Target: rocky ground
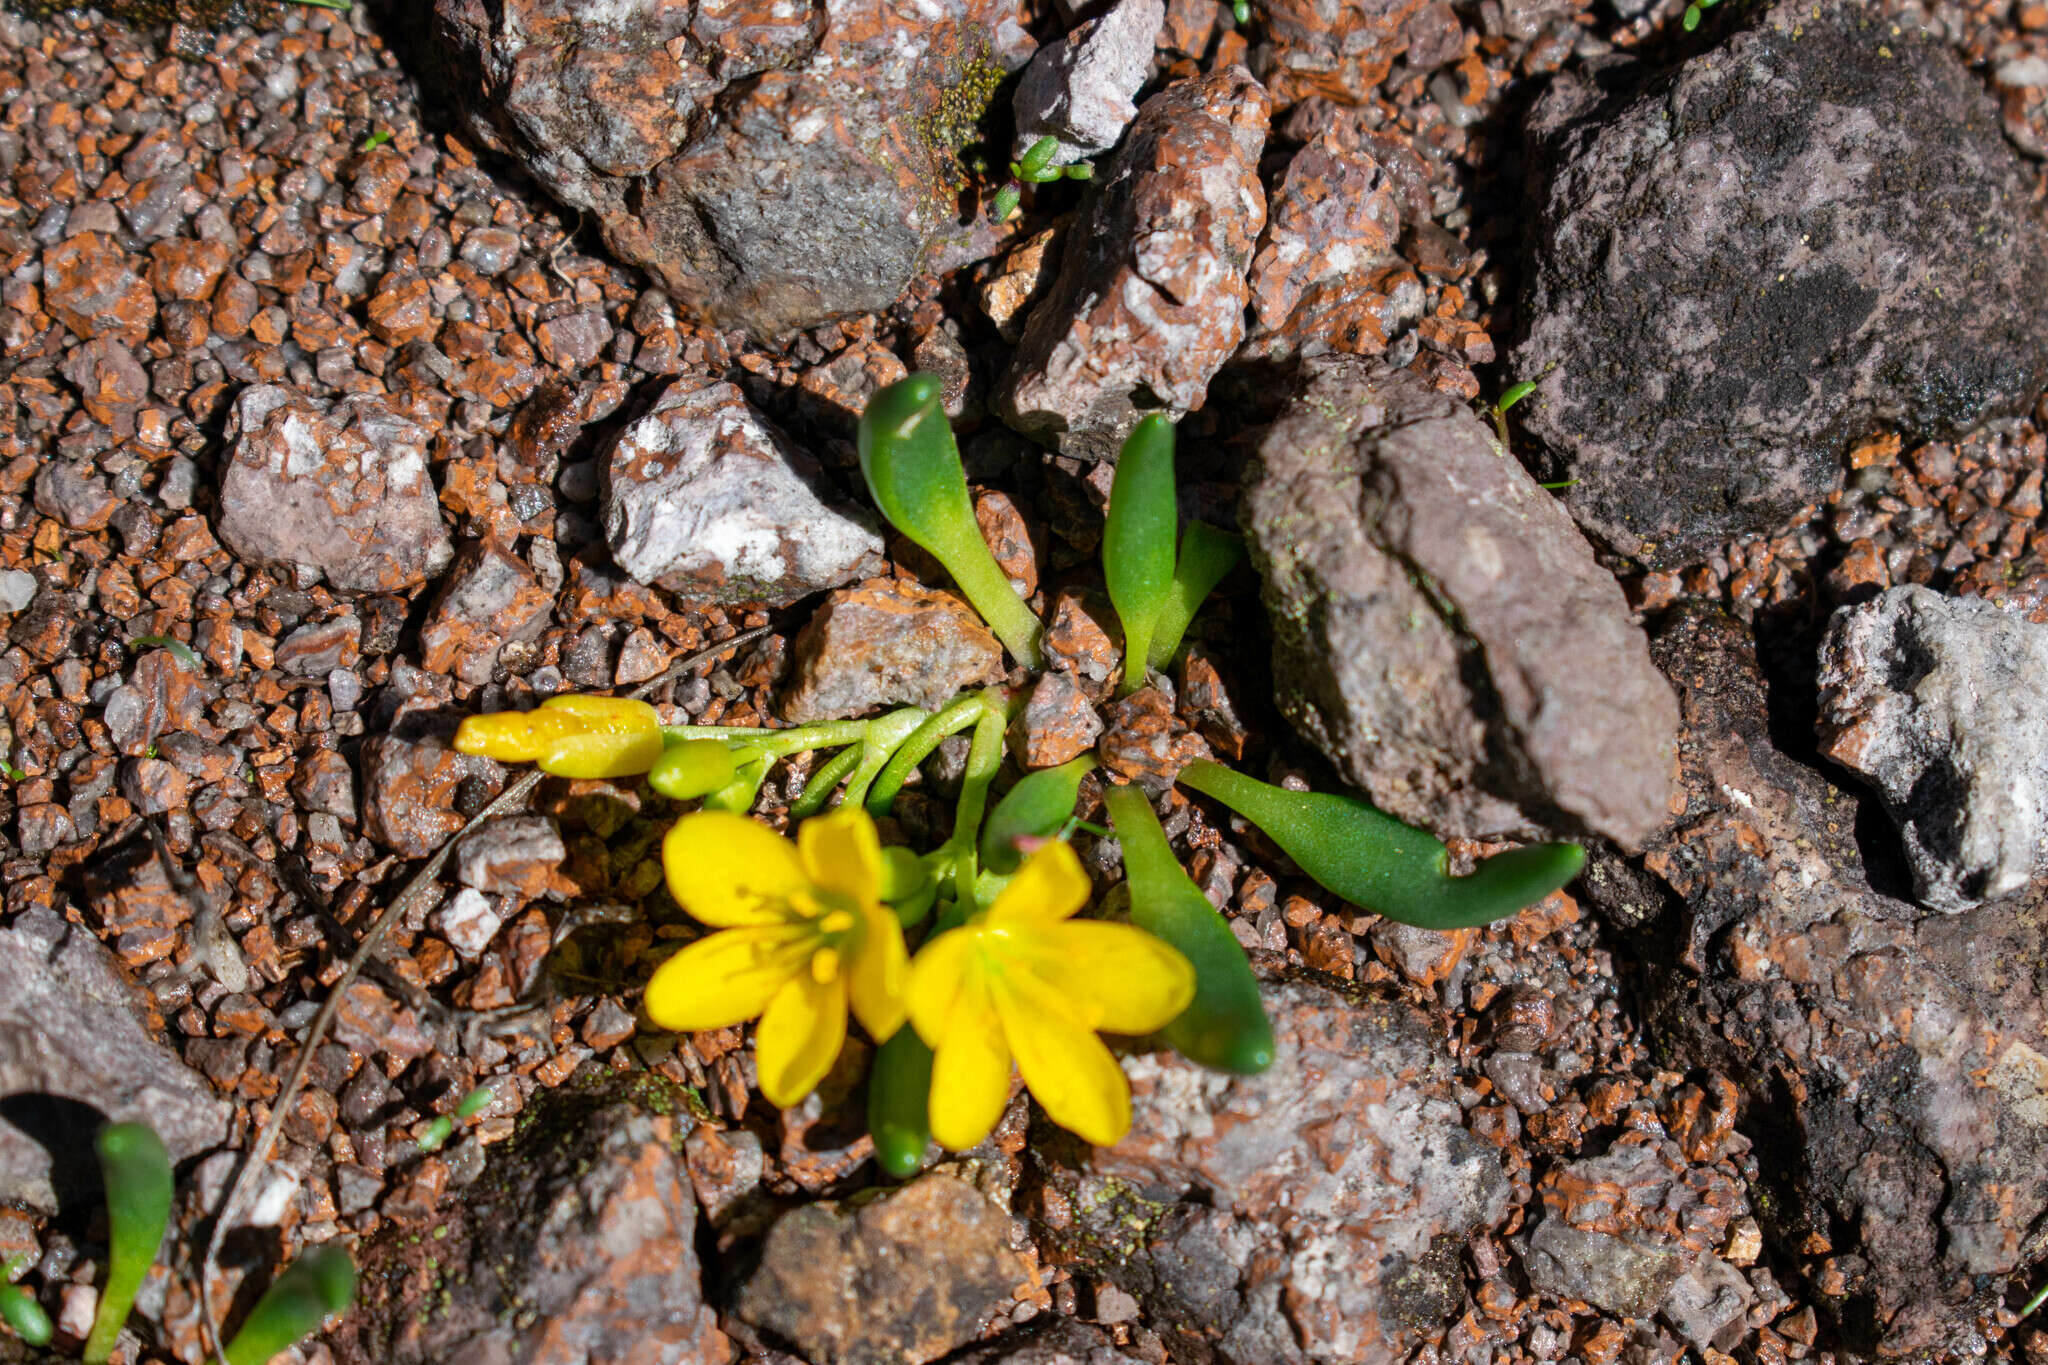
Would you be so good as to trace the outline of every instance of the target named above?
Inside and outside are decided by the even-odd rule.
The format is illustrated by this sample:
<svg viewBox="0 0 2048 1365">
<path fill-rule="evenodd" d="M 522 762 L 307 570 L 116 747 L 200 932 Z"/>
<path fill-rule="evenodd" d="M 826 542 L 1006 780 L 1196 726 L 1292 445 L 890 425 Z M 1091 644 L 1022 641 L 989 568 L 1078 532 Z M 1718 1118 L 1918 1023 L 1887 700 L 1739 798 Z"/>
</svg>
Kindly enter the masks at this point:
<svg viewBox="0 0 2048 1365">
<path fill-rule="evenodd" d="M 176 1249 L 145 1290 L 130 1360 L 200 1360 L 198 1277 L 211 1220 L 366 925 L 511 777 L 446 745 L 459 717 L 562 692 L 643 688 L 676 719 L 739 726 L 836 715 L 1004 680 L 1031 688 L 1014 747 L 1034 767 L 1086 751 L 1153 792 L 1184 861 L 1254 954 L 1283 1050 L 1272 1072 L 1234 1079 L 1133 1049 L 1136 1128 L 1116 1149 L 1085 1149 L 1016 1099 L 988 1143 L 898 1186 L 877 1176 L 861 1118 L 862 1047 L 798 1110 L 759 1099 L 745 1030 L 673 1037 L 635 1015 L 652 964 L 697 931 L 666 897 L 652 852 L 674 809 L 636 783 L 544 781 L 526 810 L 472 830 L 347 992 L 213 1268 L 215 1301 L 238 1313 L 284 1253 L 340 1237 L 365 1269 L 359 1307 L 305 1358 L 346 1362 L 1423 1362 L 2048 1359 L 2048 1329 L 2018 1320 L 2048 1246 L 2048 799 L 2045 186 L 2048 7 L 2026 0 L 1714 6 L 1689 36 L 1678 0 L 1266 0 L 1243 31 L 1215 0 L 1124 0 L 1092 31 L 1055 4 L 652 5 L 586 23 L 566 0 L 428 6 L 260 10 L 253 28 L 0 12 L 0 701 L 0 1247 L 72 1338 L 89 1322 L 103 1239 L 83 1144 L 99 1114 L 149 1118 L 183 1164 Z M 1346 778 L 1458 847 L 1561 831 L 1596 848 L 1583 880 L 1486 931 L 1417 931 L 1338 903 L 1244 824 L 1168 782 L 1202 753 L 1271 777 Z M 1177 413 L 1187 511 L 1247 529 L 1255 565 L 1228 579 L 1171 679 L 1111 702 L 1121 664 L 1095 558 L 1112 452 L 1137 412 Z M 1051 672 L 1019 674 L 932 563 L 865 513 L 851 436 L 865 397 L 913 367 L 944 375 L 986 538 L 1047 622 Z M 1021 118 L 1097 162 L 1096 180 L 1041 187 L 999 228 L 982 212 L 1008 157 L 1010 77 L 1040 47 Z M 963 756 L 949 746 L 897 805 L 902 839 L 926 840 Z M 1509 435 L 1535 474 L 1494 458 L 1475 403 L 1534 379 Z M 428 1129 L 482 1083 L 493 1101 L 439 1148 Z M 774 819 L 803 788 L 803 761 L 776 770 L 758 808 Z M 1114 906 L 1117 858 L 1079 837 Z"/>
</svg>

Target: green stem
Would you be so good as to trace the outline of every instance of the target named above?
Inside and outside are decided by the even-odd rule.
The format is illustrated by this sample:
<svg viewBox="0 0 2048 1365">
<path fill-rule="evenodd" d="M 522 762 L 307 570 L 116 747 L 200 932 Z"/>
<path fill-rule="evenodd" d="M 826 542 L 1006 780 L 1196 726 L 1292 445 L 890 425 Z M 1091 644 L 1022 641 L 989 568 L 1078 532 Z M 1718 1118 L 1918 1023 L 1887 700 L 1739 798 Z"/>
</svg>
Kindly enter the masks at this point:
<svg viewBox="0 0 2048 1365">
<path fill-rule="evenodd" d="M 960 696 L 918 725 L 897 749 L 881 770 L 865 800 L 865 808 L 874 816 L 888 816 L 897 795 L 913 769 L 932 753 L 943 739 L 974 723 L 980 716 L 985 704 L 982 693 Z"/>
<path fill-rule="evenodd" d="M 975 887 L 979 869 L 976 854 L 977 835 L 987 808 L 987 794 L 1002 761 L 1006 716 L 1001 697 L 983 693 L 983 710 L 976 720 L 972 742 L 961 785 L 951 843 L 960 850 L 954 868 L 956 901 L 976 905 Z"/>
<path fill-rule="evenodd" d="M 862 743 L 860 763 L 846 785 L 845 803 L 849 808 L 862 806 L 873 783 L 895 751 L 928 719 L 930 714 L 917 707 L 906 707 L 870 722 L 868 733 Z"/>
<path fill-rule="evenodd" d="M 95 1141 L 104 1177 L 109 1221 L 109 1264 L 107 1280 L 82 1358 L 86 1365 L 107 1365 L 137 1294 L 162 1242 L 172 1209 L 173 1179 L 168 1153 L 154 1131 L 144 1123 L 120 1123 L 102 1127 Z"/>
<path fill-rule="evenodd" d="M 669 742 L 688 739 L 746 740 L 749 747 L 771 757 L 782 757 L 816 749 L 835 748 L 863 740 L 871 721 L 854 720 L 822 723 L 777 730 L 753 728 L 725 728 L 713 726 L 663 726 L 664 739 Z"/>
<path fill-rule="evenodd" d="M 1483 860 L 1469 876 L 1450 876 L 1447 848 L 1427 832 L 1405 825 L 1357 798 L 1321 793 L 1295 792 L 1261 782 L 1205 759 L 1183 768 L 1180 783 L 1215 798 L 1256 824 L 1315 881 L 1352 903 L 1405 923 L 1440 931 L 1482 925 L 1518 912 L 1567 884 L 1584 865 L 1585 851 L 1575 844 L 1551 843 L 1514 849 Z"/>
<path fill-rule="evenodd" d="M 801 821 L 821 811 L 835 789 L 861 762 L 863 745 L 848 745 L 810 776 L 800 797 L 790 805 L 789 816 L 792 821 Z"/>
<path fill-rule="evenodd" d="M 1181 1054 L 1203 1066 L 1240 1074 L 1257 1074 L 1273 1064 L 1277 1044 L 1246 954 L 1227 923 L 1183 871 L 1145 794 L 1135 786 L 1112 786 L 1103 793 L 1122 853 L 1130 888 L 1132 923 L 1170 944 L 1186 957 L 1196 972 L 1196 994 L 1186 1009 L 1160 1033 Z"/>
<path fill-rule="evenodd" d="M 2019 1315 L 2020 1321 L 2025 1319 L 2048 1303 L 2048 1283 L 2044 1283 L 2040 1289 L 2034 1294 L 2020 1310 Z"/>
</svg>

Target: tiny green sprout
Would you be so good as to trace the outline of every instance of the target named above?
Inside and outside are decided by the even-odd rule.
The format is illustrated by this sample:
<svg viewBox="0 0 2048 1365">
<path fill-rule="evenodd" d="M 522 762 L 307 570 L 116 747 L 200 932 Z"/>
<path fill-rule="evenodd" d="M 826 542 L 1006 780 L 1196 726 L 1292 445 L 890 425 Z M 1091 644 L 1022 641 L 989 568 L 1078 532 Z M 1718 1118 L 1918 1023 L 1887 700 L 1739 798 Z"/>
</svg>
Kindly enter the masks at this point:
<svg viewBox="0 0 2048 1365">
<path fill-rule="evenodd" d="M 1291 791 L 1259 781 L 1208 760 L 1198 760 L 1181 770 L 1179 783 L 1217 799 L 1261 829 L 1312 879 L 1351 903 L 1404 923 L 1442 931 L 1477 926 L 1514 914 L 1566 885 L 1585 864 L 1584 849 L 1571 843 L 1549 843 L 1514 849 L 1483 859 L 1468 876 L 1450 875 L 1446 846 L 1425 831 L 1404 824 L 1358 798 L 1334 794 Z"/>
<path fill-rule="evenodd" d="M 2044 1283 L 2041 1287 L 2022 1307 L 2019 1311 L 2019 1319 L 2023 1321 L 2048 1303 L 2048 1283 Z"/>
<path fill-rule="evenodd" d="M 444 1115 L 435 1118 L 423 1129 L 415 1144 L 420 1152 L 431 1153 L 439 1150 L 453 1134 L 455 1125 L 451 1117 Z"/>
<path fill-rule="evenodd" d="M 1006 222 L 1017 210 L 1021 201 L 1021 187 L 1012 181 L 1000 187 L 991 200 L 990 215 L 994 222 Z"/>
<path fill-rule="evenodd" d="M 109 1222 L 109 1265 L 107 1279 L 82 1357 L 86 1365 L 106 1365 L 125 1325 L 137 1293 L 158 1252 L 170 1218 L 173 1196 L 173 1177 L 169 1156 L 154 1130 L 144 1123 L 117 1123 L 102 1127 L 95 1140 L 104 1180 Z"/>
<path fill-rule="evenodd" d="M 467 1121 L 475 1117 L 490 1105 L 495 1097 L 494 1088 L 488 1084 L 478 1086 L 465 1095 L 455 1111 L 455 1117 L 460 1121 Z"/>
<path fill-rule="evenodd" d="M 1236 26 L 1243 27 L 1249 24 L 1251 16 L 1251 8 L 1249 0 L 1233 0 L 1232 9 Z"/>
<path fill-rule="evenodd" d="M 228 1365 L 263 1365 L 320 1328 L 324 1321 L 347 1310 L 355 1294 L 356 1274 L 352 1260 L 344 1248 L 329 1242 L 299 1257 L 270 1284 L 223 1353 Z"/>
<path fill-rule="evenodd" d="M 1535 381 L 1517 381 L 1503 391 L 1495 405 L 1495 410 L 1504 414 L 1521 401 L 1535 391 L 1537 386 Z"/>
<path fill-rule="evenodd" d="M 983 539 L 970 502 L 957 446 L 941 404 L 942 385 L 935 376 L 919 372 L 878 391 L 861 416 L 858 433 L 858 457 L 871 496 L 890 523 L 937 559 L 1017 661 L 1033 671 L 1043 666 L 1039 644 L 1043 627 L 1010 584 Z"/>
<path fill-rule="evenodd" d="M 1015 872 L 1030 842 L 1054 838 L 1072 819 L 1081 781 L 1097 764 L 1092 754 L 1084 754 L 1064 764 L 1028 774 L 1011 788 L 993 808 L 979 838 L 980 860 L 985 869 L 1000 876 Z"/>
<path fill-rule="evenodd" d="M 1092 163 L 1084 161 L 1077 161 L 1064 167 L 1062 173 L 1065 178 L 1078 181 L 1088 181 L 1093 179 L 1095 169 Z"/>
<path fill-rule="evenodd" d="M 1051 165 L 1052 158 L 1058 153 L 1059 141 L 1054 135 L 1041 136 L 1010 168 L 1013 179 L 1026 183 L 1045 183 L 1060 177 L 1061 170 Z"/>
<path fill-rule="evenodd" d="M 0 1268 L 0 1321 L 4 1321 L 22 1341 L 31 1346 L 45 1346 L 54 1336 L 54 1326 L 46 1311 L 28 1290 L 12 1283 L 12 1279 L 26 1266 L 27 1257 L 15 1257 Z"/>
<path fill-rule="evenodd" d="M 1559 491 L 1576 485 L 1580 480 L 1576 478 L 1539 483 L 1539 487 L 1551 491 Z"/>
<path fill-rule="evenodd" d="M 1695 31 L 1701 21 L 1704 10 L 1713 7 L 1720 0 L 1692 0 L 1685 11 L 1682 20 L 1682 28 L 1689 33 Z"/>
<path fill-rule="evenodd" d="M 1178 517 L 1175 489 L 1173 424 L 1161 414 L 1150 414 L 1138 422 L 1122 446 L 1112 484 L 1102 542 L 1102 557 L 1108 593 L 1123 629 L 1125 666 L 1122 691 L 1126 696 L 1144 686 L 1153 630 L 1172 590 Z"/>
<path fill-rule="evenodd" d="M 1238 1074 L 1255 1074 L 1272 1065 L 1276 1051 L 1274 1035 L 1245 952 L 1226 922 L 1179 865 L 1146 795 L 1136 786 L 1114 786 L 1103 793 L 1120 845 L 1129 885 L 1131 922 L 1175 947 L 1195 969 L 1196 988 L 1193 1000 L 1160 1034 L 1171 1046 L 1198 1064 Z"/>
<path fill-rule="evenodd" d="M 349 0 L 292 0 L 292 2 L 315 8 L 327 9 L 343 13 L 349 12 L 353 7 Z"/>
<path fill-rule="evenodd" d="M 189 672 L 203 672 L 203 663 L 197 654 L 187 645 L 173 638 L 157 635 L 138 636 L 128 642 L 130 648 L 155 647 L 165 649 Z"/>
<path fill-rule="evenodd" d="M 0 772 L 4 772 L 5 776 L 12 781 L 19 782 L 27 780 L 28 775 L 26 771 L 8 761 L 0 760 Z"/>
<path fill-rule="evenodd" d="M 371 133 L 359 146 L 359 152 L 366 153 L 392 141 L 394 135 L 390 130 L 379 129 Z"/>
</svg>

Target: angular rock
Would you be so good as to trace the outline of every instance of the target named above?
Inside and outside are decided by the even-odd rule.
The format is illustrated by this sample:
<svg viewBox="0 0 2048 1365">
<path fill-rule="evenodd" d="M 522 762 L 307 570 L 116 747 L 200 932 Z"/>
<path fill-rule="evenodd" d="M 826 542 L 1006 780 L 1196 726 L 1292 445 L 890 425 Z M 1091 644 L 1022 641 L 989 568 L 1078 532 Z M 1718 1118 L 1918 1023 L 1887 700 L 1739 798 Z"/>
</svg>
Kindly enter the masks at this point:
<svg viewBox="0 0 2048 1365">
<path fill-rule="evenodd" d="M 57 519 L 69 530 L 88 532 L 103 529 L 122 504 L 105 479 L 93 473 L 89 464 L 56 458 L 44 465 L 34 481 L 34 502 L 38 510 Z"/>
<path fill-rule="evenodd" d="M 702 1296 L 703 1273 L 694 1248 L 698 1212 L 681 1150 L 689 1096 L 653 1076 L 537 1093 L 515 1139 L 493 1152 L 483 1175 L 458 1198 L 437 1205 L 431 1255 L 422 1255 L 418 1229 L 393 1222 L 357 1254 L 363 1269 L 357 1306 L 327 1339 L 341 1365 L 420 1365 L 459 1361 L 513 1365 L 724 1365 L 734 1354 Z"/>
<path fill-rule="evenodd" d="M 611 450 L 603 492 L 603 518 L 614 560 L 635 581 L 662 586 L 694 601 L 763 602 L 776 606 L 880 571 L 883 543 L 870 522 L 829 506 L 816 491 L 821 475 L 818 465 L 748 404 L 738 389 L 729 383 L 691 377 L 666 388 L 648 413 L 621 429 Z"/>
<path fill-rule="evenodd" d="M 1498 455 L 1482 420 L 1411 373 L 1335 356 L 1306 366 L 1301 391 L 1267 433 L 1245 487 L 1245 524 L 1274 632 L 1276 697 L 1288 718 L 1385 811 L 1445 835 L 1484 837 L 1549 829 L 1597 834 L 1634 846 L 1666 819 L 1677 707 L 1617 586 L 1554 499 L 1513 462 Z"/>
<path fill-rule="evenodd" d="M 1142 1357 L 1122 1351 L 1107 1332 L 1070 1318 L 1056 1318 L 1041 1328 L 1035 1323 L 1025 1330 L 955 1357 L 952 1365 L 1141 1365 Z"/>
<path fill-rule="evenodd" d="M 1146 102 L 1117 154 L 1100 167 L 1064 240 L 1058 276 L 1045 299 L 1034 308 L 991 406 L 1010 427 L 1074 456 L 1112 460 L 1131 426 L 1148 410 L 1178 417 L 1203 406 L 1209 380 L 1242 340 L 1248 289 L 1244 276 L 1265 217 L 1265 196 L 1256 171 L 1271 108 L 1266 92 L 1243 68 L 1232 66 L 1175 84 Z"/>
<path fill-rule="evenodd" d="M 104 1120 L 148 1122 L 177 1162 L 219 1145 L 227 1136 L 228 1111 L 202 1075 L 189 1069 L 156 1038 L 163 1026 L 148 998 L 127 980 L 112 955 L 91 935 L 49 909 L 29 909 L 0 932 L 0 1094 L 0 1201 L 54 1215 L 62 1202 L 97 1196 L 102 1180 L 90 1153 L 93 1133 Z"/>
<path fill-rule="evenodd" d="M 470 129 L 486 144 L 515 156 L 558 199 L 595 217 L 612 251 L 649 271 L 697 321 L 771 336 L 840 316 L 887 308 L 918 271 L 933 243 L 956 234 L 957 152 L 971 140 L 1005 73 L 1021 64 L 1032 46 L 1011 5 L 998 0 L 946 0 L 906 9 L 877 0 L 747 0 L 702 6 L 604 6 L 572 0 L 435 0 L 431 44 L 442 83 L 468 108 Z"/>
<path fill-rule="evenodd" d="M 464 885 L 491 894 L 533 898 L 552 888 L 556 869 L 567 857 L 567 848 L 552 819 L 537 815 L 513 815 L 491 820 L 464 838 L 455 851 L 457 878 Z"/>
<path fill-rule="evenodd" d="M 1822 750 L 1828 757 L 1862 776 L 1877 789 L 1902 838 L 1920 903 L 1949 914 L 2020 892 L 2048 868 L 2048 630 L 1979 598 L 1948 598 L 1911 584 L 1891 589 L 1871 601 L 1837 610 L 1822 646 L 1820 669 Z"/>
<path fill-rule="evenodd" d="M 80 232 L 45 251 L 43 259 L 44 303 L 60 322 L 83 339 L 110 336 L 131 347 L 142 345 L 157 317 L 156 297 L 141 273 L 141 264 L 123 251 L 113 239 L 97 231 Z"/>
<path fill-rule="evenodd" d="M 1126 1058 L 1134 1099 L 1132 1133 L 1113 1149 L 1044 1146 L 1037 1151 L 1049 1189 L 1040 1232 L 1055 1255 L 1134 1294 L 1175 1357 L 1231 1365 L 1292 1365 L 1403 1359 L 1464 1303 L 1462 1249 L 1469 1234 L 1506 1214 L 1508 1187 L 1495 1153 L 1463 1128 L 1437 1026 L 1410 1006 L 1335 990 L 1304 979 L 1279 979 L 1261 987 L 1279 1044 L 1277 1062 L 1259 1077 L 1235 1077 L 1205 1070 L 1167 1052 Z"/>
<path fill-rule="evenodd" d="M 454 555 L 425 459 L 430 433 L 372 396 L 358 394 L 325 405 L 277 386 L 256 386 L 242 391 L 234 408 L 239 433 L 221 483 L 217 534 L 244 561 L 289 569 L 300 564 L 319 571 L 336 591 L 349 594 L 397 592 L 425 581 L 444 569 Z"/>
<path fill-rule="evenodd" d="M 1671 566 L 1723 539 L 1771 527 L 1830 490 L 1847 442 L 1880 426 L 1924 438 L 1953 437 L 2029 403 L 2048 378 L 2048 243 L 2028 225 L 2031 175 L 2001 135 L 1997 105 L 1949 47 L 1846 0 L 1792 0 L 1756 11 L 1729 42 L 1670 71 L 1638 77 L 1613 67 L 1585 79 L 1562 73 L 1531 114 L 1530 263 L 1518 315 L 1527 321 L 1507 369 L 1541 384 L 1517 412 L 1537 447 L 1545 480 L 1577 479 L 1562 495 L 1582 525 L 1621 552 Z"/>
<path fill-rule="evenodd" d="M 288 674 L 300 677 L 322 677 L 338 669 L 353 666 L 359 658 L 362 628 L 360 619 L 352 613 L 345 613 L 330 620 L 298 627 L 277 644 L 274 656 L 275 665 Z"/>
<path fill-rule="evenodd" d="M 1021 156 L 1045 135 L 1057 138 L 1060 145 L 1050 164 L 1064 165 L 1100 154 L 1114 146 L 1137 113 L 1133 98 L 1150 74 L 1156 38 L 1165 19 L 1165 0 L 1118 0 L 1109 10 L 1073 28 L 1058 41 L 1038 50 L 1027 67 L 1013 99 L 1016 133 L 1012 156 Z"/>
<path fill-rule="evenodd" d="M 1033 769 L 1056 766 L 1079 756 L 1093 746 L 1105 727 L 1090 701 L 1068 672 L 1056 671 L 1043 674 L 1036 680 L 1025 705 L 1010 724 L 1010 741 L 1013 752 L 1025 767 Z"/>
<path fill-rule="evenodd" d="M 758 1267 L 739 1284 L 733 1305 L 735 1315 L 792 1343 L 815 1365 L 923 1365 L 975 1340 L 1032 1280 L 1010 1243 L 1010 1214 L 973 1185 L 950 1174 L 935 1171 L 859 1205 L 818 1202 L 791 1211 L 769 1230 Z"/>
<path fill-rule="evenodd" d="M 89 416 L 112 427 L 118 435 L 133 436 L 135 429 L 135 414 L 149 397 L 149 378 L 132 352 L 113 336 L 101 336 L 67 353 L 60 372 L 80 391 L 81 401 Z"/>
<path fill-rule="evenodd" d="M 795 675 L 782 701 L 783 716 L 795 723 L 853 717 L 887 705 L 908 703 L 933 710 L 963 690 L 1001 680 L 1005 676 L 1002 647 L 973 611 L 954 596 L 895 579 L 875 579 L 832 593 L 794 641 Z"/>
<path fill-rule="evenodd" d="M 1758 1149 L 1757 1216 L 1788 1274 L 1798 1274 L 1849 1350 L 1903 1358 L 1962 1349 L 2007 1277 L 2041 1256 L 2040 1229 L 2048 1209 L 2048 955 L 2041 932 L 2048 887 L 1953 915 L 1925 914 L 1901 899 L 1907 870 L 1889 858 L 1889 831 L 1858 849 L 1876 815 L 1874 799 L 1834 785 L 1813 765 L 1775 747 L 1777 687 L 1769 697 L 1748 631 L 1729 618 L 1686 609 L 1653 642 L 1655 660 L 1682 687 L 1682 814 L 1639 862 L 1600 858 L 1583 881 L 1590 900 L 1612 919 L 1639 928 L 1650 1026 L 1674 1067 L 1711 1066 L 1743 1090 L 1738 1125 Z M 1811 681 L 1784 684 L 1811 696 Z"/>
<path fill-rule="evenodd" d="M 1258 12 L 1264 37 L 1253 55 L 1253 67 L 1282 106 L 1319 94 L 1341 105 L 1370 104 L 1378 86 L 1391 71 L 1393 62 L 1408 49 L 1408 25 L 1425 6 L 1425 0 L 1264 0 Z"/>
<path fill-rule="evenodd" d="M 503 768 L 490 760 L 454 751 L 439 728 L 421 729 L 408 725 L 401 731 L 376 736 L 362 745 L 361 758 L 364 791 L 362 815 L 365 833 L 404 858 L 426 857 L 463 826 L 465 818 L 455 809 L 457 790 L 467 779 L 502 780 Z"/>
<path fill-rule="evenodd" d="M 492 681 L 504 646 L 536 638 L 549 623 L 553 595 L 540 586 L 528 564 L 490 541 L 468 545 L 458 557 L 420 632 L 421 667 L 436 672 L 452 672 L 461 680 L 478 686 Z"/>
</svg>

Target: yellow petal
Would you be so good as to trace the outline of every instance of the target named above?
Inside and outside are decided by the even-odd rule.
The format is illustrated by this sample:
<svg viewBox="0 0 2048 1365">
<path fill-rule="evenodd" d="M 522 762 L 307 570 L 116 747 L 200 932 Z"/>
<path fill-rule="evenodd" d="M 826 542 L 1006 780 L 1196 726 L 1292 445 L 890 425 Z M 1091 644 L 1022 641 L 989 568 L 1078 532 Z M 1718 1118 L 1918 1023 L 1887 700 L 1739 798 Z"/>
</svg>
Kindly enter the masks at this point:
<svg viewBox="0 0 2048 1365">
<path fill-rule="evenodd" d="M 529 762 L 540 758 L 565 737 L 577 731 L 580 727 L 573 716 L 544 708 L 529 712 L 503 711 L 464 718 L 452 742 L 457 752 L 487 757 L 504 762 Z"/>
<path fill-rule="evenodd" d="M 783 923 L 796 913 L 789 905 L 791 899 L 810 890 L 809 880 L 804 874 L 794 845 L 751 819 L 732 812 L 706 811 L 685 815 L 674 824 L 664 840 L 662 857 L 669 889 L 679 905 L 699 921 L 716 926 Z"/>
<path fill-rule="evenodd" d="M 970 926 L 947 931 L 925 942 L 911 962 L 906 997 L 909 1019 L 924 1043 L 936 1050 L 950 1030 L 969 976 L 980 974 L 981 926 Z"/>
<path fill-rule="evenodd" d="M 872 818 L 860 807 L 843 807 L 804 822 L 797 832 L 798 846 L 804 867 L 811 880 L 823 890 L 858 904 L 872 904 L 879 896 L 883 870 L 881 844 Z"/>
<path fill-rule="evenodd" d="M 999 1021 L 989 1002 L 986 981 L 977 973 L 969 979 L 950 1031 L 935 1048 L 928 1112 L 931 1134 L 944 1147 L 958 1152 L 974 1146 L 985 1138 L 1000 1118 L 1008 1098 L 1012 1060 Z"/>
<path fill-rule="evenodd" d="M 760 1015 L 788 978 L 806 968 L 810 935 L 800 927 L 777 925 L 727 929 L 683 948 L 659 966 L 647 987 L 644 1004 L 650 1019 L 665 1030 L 686 1031 L 727 1027 Z"/>
<path fill-rule="evenodd" d="M 1170 944 L 1132 925 L 1088 920 L 1078 920 L 1038 926 L 1029 931 L 1000 934 L 1005 957 L 1031 973 L 1066 1001 L 1077 1022 L 1087 1028 L 1123 1034 L 1144 1034 L 1163 1027 L 1185 1010 L 1195 994 L 1195 973 L 1186 958 Z"/>
<path fill-rule="evenodd" d="M 661 756 L 664 748 L 662 734 L 658 727 L 627 733 L 589 732 L 566 736 L 556 741 L 539 759 L 539 766 L 548 773 L 578 779 L 606 779 L 636 776 L 647 773 Z"/>
<path fill-rule="evenodd" d="M 871 905 L 862 907 L 860 938 L 852 949 L 847 975 L 852 1011 L 875 1041 L 885 1041 L 903 1025 L 907 1010 L 908 959 L 898 918 L 886 909 Z"/>
<path fill-rule="evenodd" d="M 1073 849 L 1064 841 L 1055 841 L 1044 846 L 1025 861 L 992 904 L 985 922 L 991 926 L 1040 924 L 1069 918 L 1087 904 L 1092 887 Z"/>
<path fill-rule="evenodd" d="M 999 979 L 994 995 L 996 1008 L 1025 1084 L 1051 1119 L 1096 1146 L 1114 1146 L 1129 1129 L 1131 1118 L 1129 1085 L 1115 1058 L 1092 1031 L 1080 1025 L 1063 1009 L 1059 998 L 1028 973 L 1008 973 Z"/>
<path fill-rule="evenodd" d="M 819 983 L 808 970 L 791 977 L 769 1003 L 756 1033 L 757 1072 L 762 1093 L 772 1104 L 786 1108 L 800 1103 L 828 1075 L 844 1044 L 847 1019 L 847 989 L 842 979 Z"/>
</svg>

